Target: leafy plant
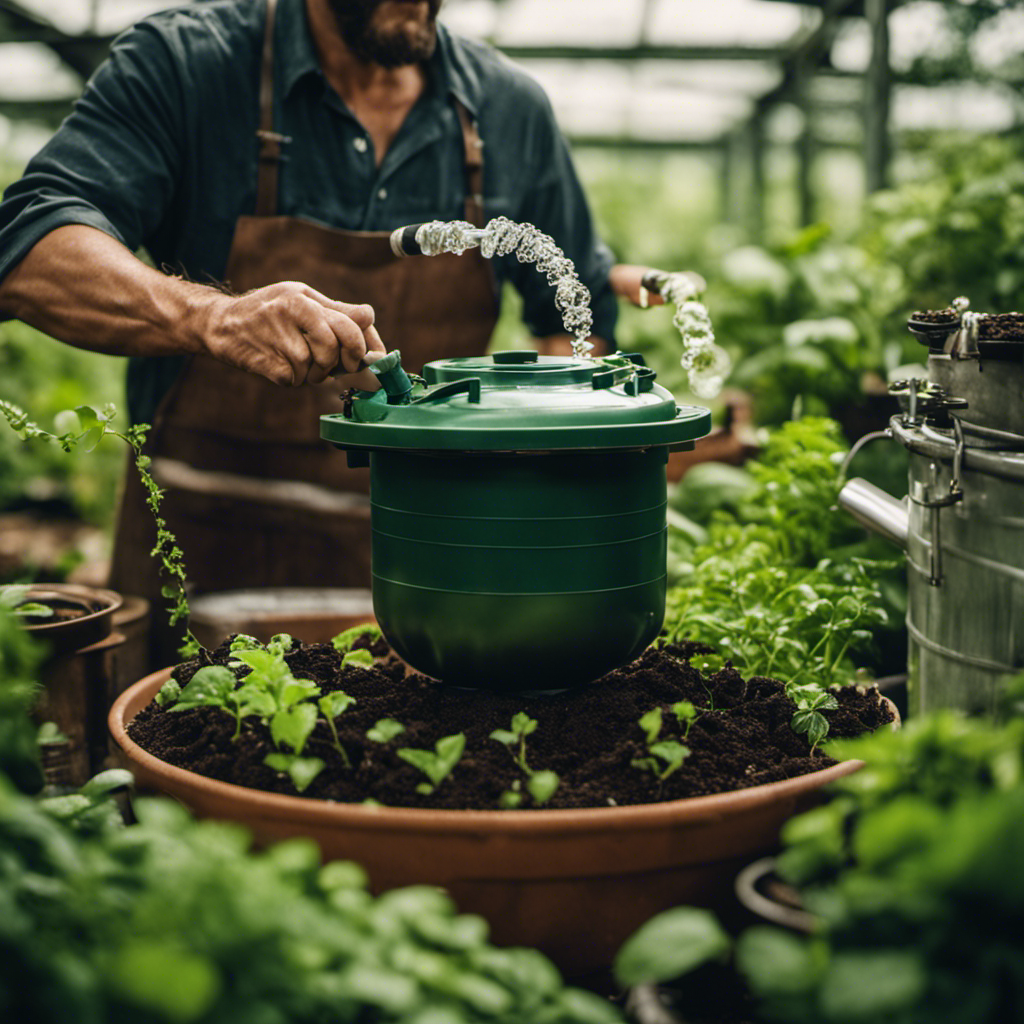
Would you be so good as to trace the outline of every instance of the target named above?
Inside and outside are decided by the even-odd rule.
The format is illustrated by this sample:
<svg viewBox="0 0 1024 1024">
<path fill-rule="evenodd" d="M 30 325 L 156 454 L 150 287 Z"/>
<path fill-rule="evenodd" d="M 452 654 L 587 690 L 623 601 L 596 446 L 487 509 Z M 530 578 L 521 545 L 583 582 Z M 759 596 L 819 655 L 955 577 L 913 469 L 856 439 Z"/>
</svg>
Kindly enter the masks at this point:
<svg viewBox="0 0 1024 1024">
<path fill-rule="evenodd" d="M 714 942 L 714 923 L 695 927 L 691 909 L 679 908 L 652 920 L 621 950 L 616 966 L 620 980 L 666 980 L 722 957 L 731 945 L 735 964 L 759 1000 L 758 1020 L 807 1024 L 945 1024 L 969 1020 L 974 1024 L 997 1024 L 1017 1018 L 1024 1001 L 1024 946 L 1019 925 L 1024 913 L 1024 889 L 1019 870 L 1019 852 L 1024 842 L 1024 719 L 1016 716 L 1003 723 L 942 711 L 909 720 L 899 732 L 885 730 L 854 740 L 833 741 L 828 748 L 833 757 L 864 759 L 866 767 L 834 784 L 832 801 L 790 820 L 783 829 L 784 850 L 777 862 L 778 873 L 799 889 L 805 906 L 819 922 L 813 935 L 805 938 L 762 925 L 745 930 L 735 944 Z M 1012 712 L 1024 687 L 1019 681 L 1008 691 L 1007 708 Z M 675 941 L 656 941 L 674 932 Z"/>
<path fill-rule="evenodd" d="M 186 575 L 183 554 L 160 511 L 163 492 L 151 475 L 151 459 L 143 451 L 149 425 L 141 424 L 127 428 L 123 434 L 111 425 L 117 411 L 112 404 L 99 409 L 86 405 L 62 412 L 55 419 L 57 433 L 48 432 L 32 421 L 22 409 L 10 402 L 0 400 L 0 413 L 17 436 L 24 442 L 37 439 L 57 446 L 69 453 L 79 447 L 88 453 L 97 447 L 104 436 L 113 435 L 130 447 L 134 454 L 136 467 L 146 492 L 146 502 L 155 523 L 157 540 L 151 554 L 158 559 L 171 582 L 162 588 L 162 595 L 172 603 L 168 607 L 170 625 L 187 622 L 189 613 L 186 591 Z M 186 658 L 199 650 L 200 645 L 186 625 L 184 643 L 179 652 Z"/>
<path fill-rule="evenodd" d="M 278 749 L 263 760 L 269 767 L 288 774 L 298 792 L 303 792 L 326 765 L 321 759 L 301 756 L 307 741 L 317 723 L 319 710 L 325 713 L 337 751 L 348 768 L 352 766 L 338 737 L 333 719 L 355 701 L 345 694 L 333 693 L 314 703 L 321 690 L 312 680 L 295 678 L 283 657 L 295 641 L 286 634 L 279 634 L 264 648 L 249 637 L 235 638 L 230 647 L 233 667 L 250 669 L 240 680 L 230 668 L 215 665 L 199 668 L 183 688 L 172 678 L 159 691 L 156 702 L 171 712 L 180 712 L 200 707 L 218 708 L 232 715 L 237 723 L 232 739 L 238 741 L 244 718 L 256 717 L 269 727 L 271 738 Z"/>
<path fill-rule="evenodd" d="M 526 737 L 536 730 L 539 723 L 524 712 L 519 712 L 513 716 L 509 730 L 495 730 L 490 733 L 490 737 L 506 746 L 514 761 L 526 777 L 525 785 L 527 792 L 538 806 L 543 805 L 555 794 L 560 781 L 558 775 L 550 770 L 534 771 L 529 765 L 526 758 Z M 521 785 L 517 779 L 511 789 L 503 793 L 500 799 L 500 806 L 505 809 L 514 809 L 520 806 L 522 801 Z"/>
<path fill-rule="evenodd" d="M 821 711 L 837 709 L 839 705 L 836 697 L 815 684 L 805 684 L 801 686 L 788 687 L 787 693 L 796 703 L 798 709 L 791 721 L 791 727 L 797 734 L 806 734 L 812 754 L 829 731 L 829 723 Z"/>
<path fill-rule="evenodd" d="M 770 436 L 761 459 L 748 464 L 754 489 L 734 499 L 734 512 L 712 514 L 704 543 L 696 546 L 668 594 L 664 632 L 669 640 L 696 639 L 713 646 L 743 674 L 776 677 L 793 686 L 814 682 L 823 687 L 856 678 L 850 654 L 867 652 L 876 633 L 889 623 L 881 582 L 902 570 L 898 561 L 866 557 L 871 551 L 853 521 L 833 511 L 838 492 L 838 459 L 844 450 L 833 422 L 807 419 L 785 425 Z"/>
<path fill-rule="evenodd" d="M 318 702 L 318 707 L 325 717 L 333 738 L 334 745 L 347 769 L 352 767 L 350 759 L 340 740 L 334 720 L 355 703 L 357 699 L 339 690 L 320 698 Z"/>
<path fill-rule="evenodd" d="M 466 740 L 464 732 L 438 739 L 433 751 L 415 748 L 401 748 L 396 751 L 397 756 L 424 774 L 429 781 L 417 784 L 416 792 L 426 795 L 433 793 L 438 785 L 449 775 L 461 757 L 465 747 Z"/>
<path fill-rule="evenodd" d="M 659 789 L 669 777 L 682 767 L 683 762 L 692 753 L 686 745 L 674 740 L 660 739 L 663 723 L 663 715 L 660 707 L 656 707 L 639 718 L 639 725 L 644 734 L 648 757 L 634 759 L 631 763 L 633 767 L 651 772 L 658 779 Z M 695 712 L 691 702 L 679 702 L 687 705 Z M 685 716 L 688 712 L 687 708 L 680 708 Z"/>
<path fill-rule="evenodd" d="M 24 751 L 36 774 L 27 773 L 10 740 L 37 732 L 27 714 L 36 649 L 10 614 L 0 610 L 0 927 L 0 1019 L 53 1024 L 118 1021 L 128 1024 L 306 1024 L 372 1022 L 379 1024 L 486 1021 L 498 1024 L 614 1024 L 622 1019 L 611 1003 L 588 992 L 566 988 L 552 964 L 534 950 L 496 948 L 487 942 L 487 924 L 478 917 L 457 914 L 448 897 L 432 887 L 411 887 L 371 897 L 362 867 L 346 861 L 322 865 L 314 843 L 297 838 L 255 853 L 243 828 L 215 821 L 196 822 L 173 800 L 135 799 L 136 823 L 126 826 L 109 794 L 131 780 L 126 771 L 103 772 L 78 792 L 38 801 L 18 790 L 39 788 L 38 758 L 33 743 Z"/>
</svg>

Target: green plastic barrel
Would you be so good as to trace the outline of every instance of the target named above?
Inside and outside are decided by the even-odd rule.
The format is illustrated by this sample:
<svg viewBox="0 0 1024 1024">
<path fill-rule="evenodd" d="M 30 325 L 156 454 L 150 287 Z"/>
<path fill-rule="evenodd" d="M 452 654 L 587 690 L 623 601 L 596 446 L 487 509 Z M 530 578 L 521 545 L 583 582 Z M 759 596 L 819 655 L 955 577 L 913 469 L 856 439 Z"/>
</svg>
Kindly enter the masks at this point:
<svg viewBox="0 0 1024 1024">
<path fill-rule="evenodd" d="M 385 391 L 357 396 L 348 414 L 322 417 L 322 435 L 371 467 L 373 610 L 386 637 L 400 656 L 420 671 L 454 685 L 509 690 L 549 690 L 585 683 L 636 657 L 657 636 L 664 618 L 666 579 L 666 462 L 669 449 L 688 447 L 710 427 L 708 410 L 677 406 L 670 394 L 654 384 L 652 372 L 627 360 L 546 359 L 533 353 L 475 359 L 447 360 L 424 368 L 428 387 L 390 395 Z"/>
</svg>

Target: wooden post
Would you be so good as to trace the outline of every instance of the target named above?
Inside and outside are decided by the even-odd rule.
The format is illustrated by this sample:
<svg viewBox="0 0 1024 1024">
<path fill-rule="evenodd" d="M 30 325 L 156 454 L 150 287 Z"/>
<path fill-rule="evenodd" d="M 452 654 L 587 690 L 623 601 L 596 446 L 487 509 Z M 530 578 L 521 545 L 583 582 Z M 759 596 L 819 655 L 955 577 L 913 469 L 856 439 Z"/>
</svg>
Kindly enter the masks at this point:
<svg viewBox="0 0 1024 1024">
<path fill-rule="evenodd" d="M 799 137 L 796 141 L 798 206 L 800 225 L 806 226 L 814 222 L 816 215 L 816 206 L 812 180 L 812 173 L 815 150 L 813 131 L 811 103 L 808 94 L 809 79 L 811 73 L 803 56 L 798 59 L 794 68 L 793 85 L 793 100 L 803 116 L 803 123 Z"/>
<path fill-rule="evenodd" d="M 871 33 L 872 45 L 871 56 L 865 79 L 864 117 L 866 189 L 870 193 L 887 186 L 890 154 L 889 123 L 891 99 L 891 71 L 889 61 L 889 34 L 888 17 L 892 0 L 865 0 L 865 14 Z"/>
<path fill-rule="evenodd" d="M 765 224 L 765 135 L 763 118 L 756 113 L 747 124 L 748 155 L 751 170 L 749 200 L 747 210 L 749 226 L 752 236 L 757 242 L 764 239 Z"/>
</svg>

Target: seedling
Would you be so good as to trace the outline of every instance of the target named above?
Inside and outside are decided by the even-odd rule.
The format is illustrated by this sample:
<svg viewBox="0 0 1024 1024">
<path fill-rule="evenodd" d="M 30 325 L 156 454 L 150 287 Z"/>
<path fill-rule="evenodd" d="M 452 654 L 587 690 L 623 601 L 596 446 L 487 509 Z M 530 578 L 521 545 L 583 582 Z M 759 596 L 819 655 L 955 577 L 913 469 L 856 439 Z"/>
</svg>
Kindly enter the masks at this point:
<svg viewBox="0 0 1024 1024">
<path fill-rule="evenodd" d="M 663 721 L 661 707 L 656 707 L 642 716 L 639 720 L 640 729 L 644 732 L 647 749 L 649 756 L 635 759 L 631 763 L 633 767 L 648 771 L 655 775 L 659 784 L 659 791 L 666 780 L 679 769 L 691 752 L 687 746 L 674 740 L 660 740 Z M 673 705 L 674 712 L 677 705 Z"/>
<path fill-rule="evenodd" d="M 405 726 L 396 720 L 391 718 L 384 718 L 377 721 L 373 727 L 366 732 L 367 738 L 374 742 L 383 744 L 388 742 L 405 731 Z"/>
<path fill-rule="evenodd" d="M 796 704 L 798 709 L 791 720 L 791 727 L 797 734 L 806 734 L 812 755 L 818 745 L 829 732 L 829 724 L 822 711 L 835 709 L 839 707 L 836 697 L 816 684 L 804 684 L 787 687 L 787 694 Z"/>
<path fill-rule="evenodd" d="M 671 705 L 670 709 L 674 715 L 678 718 L 683 728 L 682 739 L 686 739 L 692 726 L 696 721 L 699 716 L 699 712 L 693 703 L 687 700 L 683 700 Z"/>
<path fill-rule="evenodd" d="M 372 655 L 368 650 L 362 649 L 351 651 L 344 654 L 342 660 L 342 669 L 351 666 L 358 666 L 364 668 L 373 668 L 374 664 L 374 660 Z"/>
<path fill-rule="evenodd" d="M 333 638 L 331 642 L 336 650 L 344 654 L 352 651 L 353 645 L 360 637 L 367 636 L 371 637 L 371 642 L 374 643 L 382 637 L 379 627 L 371 623 L 354 626 L 344 631 Z"/>
<path fill-rule="evenodd" d="M 558 775 L 550 770 L 536 771 L 530 768 L 526 758 L 526 737 L 536 730 L 538 723 L 524 712 L 519 712 L 513 716 L 509 730 L 496 729 L 490 734 L 490 738 L 498 741 L 506 746 L 514 761 L 526 777 L 525 788 L 537 805 L 543 805 L 553 796 L 560 782 Z M 513 809 L 521 805 L 522 797 L 520 781 L 516 780 L 513 784 L 512 789 L 502 794 L 499 803 L 504 809 Z"/>
<path fill-rule="evenodd" d="M 111 424 L 117 410 L 110 403 L 101 409 L 85 405 L 59 413 L 55 418 L 57 433 L 50 433 L 31 421 L 25 411 L 12 403 L 0 400 L 0 412 L 20 440 L 38 439 L 58 445 L 68 454 L 80 445 L 85 452 L 92 451 L 105 435 L 113 435 L 127 444 L 133 451 L 136 467 L 146 492 L 146 503 L 156 527 L 156 542 L 150 554 L 158 559 L 172 582 L 162 587 L 161 594 L 172 603 L 167 608 L 171 626 L 188 621 L 189 609 L 186 593 L 186 573 L 182 552 L 160 512 L 163 492 L 151 475 L 151 458 L 142 452 L 150 426 L 146 424 L 137 424 L 120 433 Z M 186 626 L 184 643 L 179 652 L 184 658 L 194 655 L 201 646 Z"/>
<path fill-rule="evenodd" d="M 415 791 L 427 796 L 433 793 L 438 785 L 448 776 L 461 757 L 465 747 L 466 740 L 464 732 L 450 736 L 444 737 L 437 741 L 434 751 L 414 748 L 402 748 L 396 751 L 397 756 L 422 772 L 429 781 L 418 784 Z"/>
<path fill-rule="evenodd" d="M 335 748 L 341 757 L 344 764 L 347 768 L 351 768 L 351 762 L 346 751 L 340 741 L 334 720 L 357 701 L 354 698 L 340 690 L 319 698 L 318 705 L 321 711 L 325 716 L 332 735 Z"/>
</svg>

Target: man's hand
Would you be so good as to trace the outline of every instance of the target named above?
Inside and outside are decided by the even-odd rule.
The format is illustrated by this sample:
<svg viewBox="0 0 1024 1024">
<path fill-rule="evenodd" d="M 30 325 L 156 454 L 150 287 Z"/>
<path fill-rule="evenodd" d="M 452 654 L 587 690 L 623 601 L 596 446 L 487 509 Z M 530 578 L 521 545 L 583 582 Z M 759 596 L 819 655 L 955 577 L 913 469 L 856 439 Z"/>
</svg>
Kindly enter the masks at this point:
<svg viewBox="0 0 1024 1024">
<path fill-rule="evenodd" d="M 203 350 L 214 359 L 262 376 L 279 385 L 292 386 L 320 383 L 337 373 L 353 374 L 362 369 L 363 360 L 369 350 L 384 353 L 384 347 L 373 325 L 375 312 L 369 305 L 357 305 L 333 300 L 305 284 L 283 281 L 239 296 L 217 295 L 199 315 L 198 332 Z"/>
<path fill-rule="evenodd" d="M 292 282 L 277 284 L 238 296 L 166 275 L 148 267 L 111 236 L 86 225 L 65 225 L 44 236 L 0 283 L 0 316 L 14 316 L 76 347 L 121 356 L 170 356 L 202 353 L 284 385 L 318 384 L 336 372 L 347 377 L 338 384 L 376 390 L 379 380 L 359 366 L 368 351 L 384 352 L 371 307 L 335 301 L 305 285 Z"/>
</svg>

